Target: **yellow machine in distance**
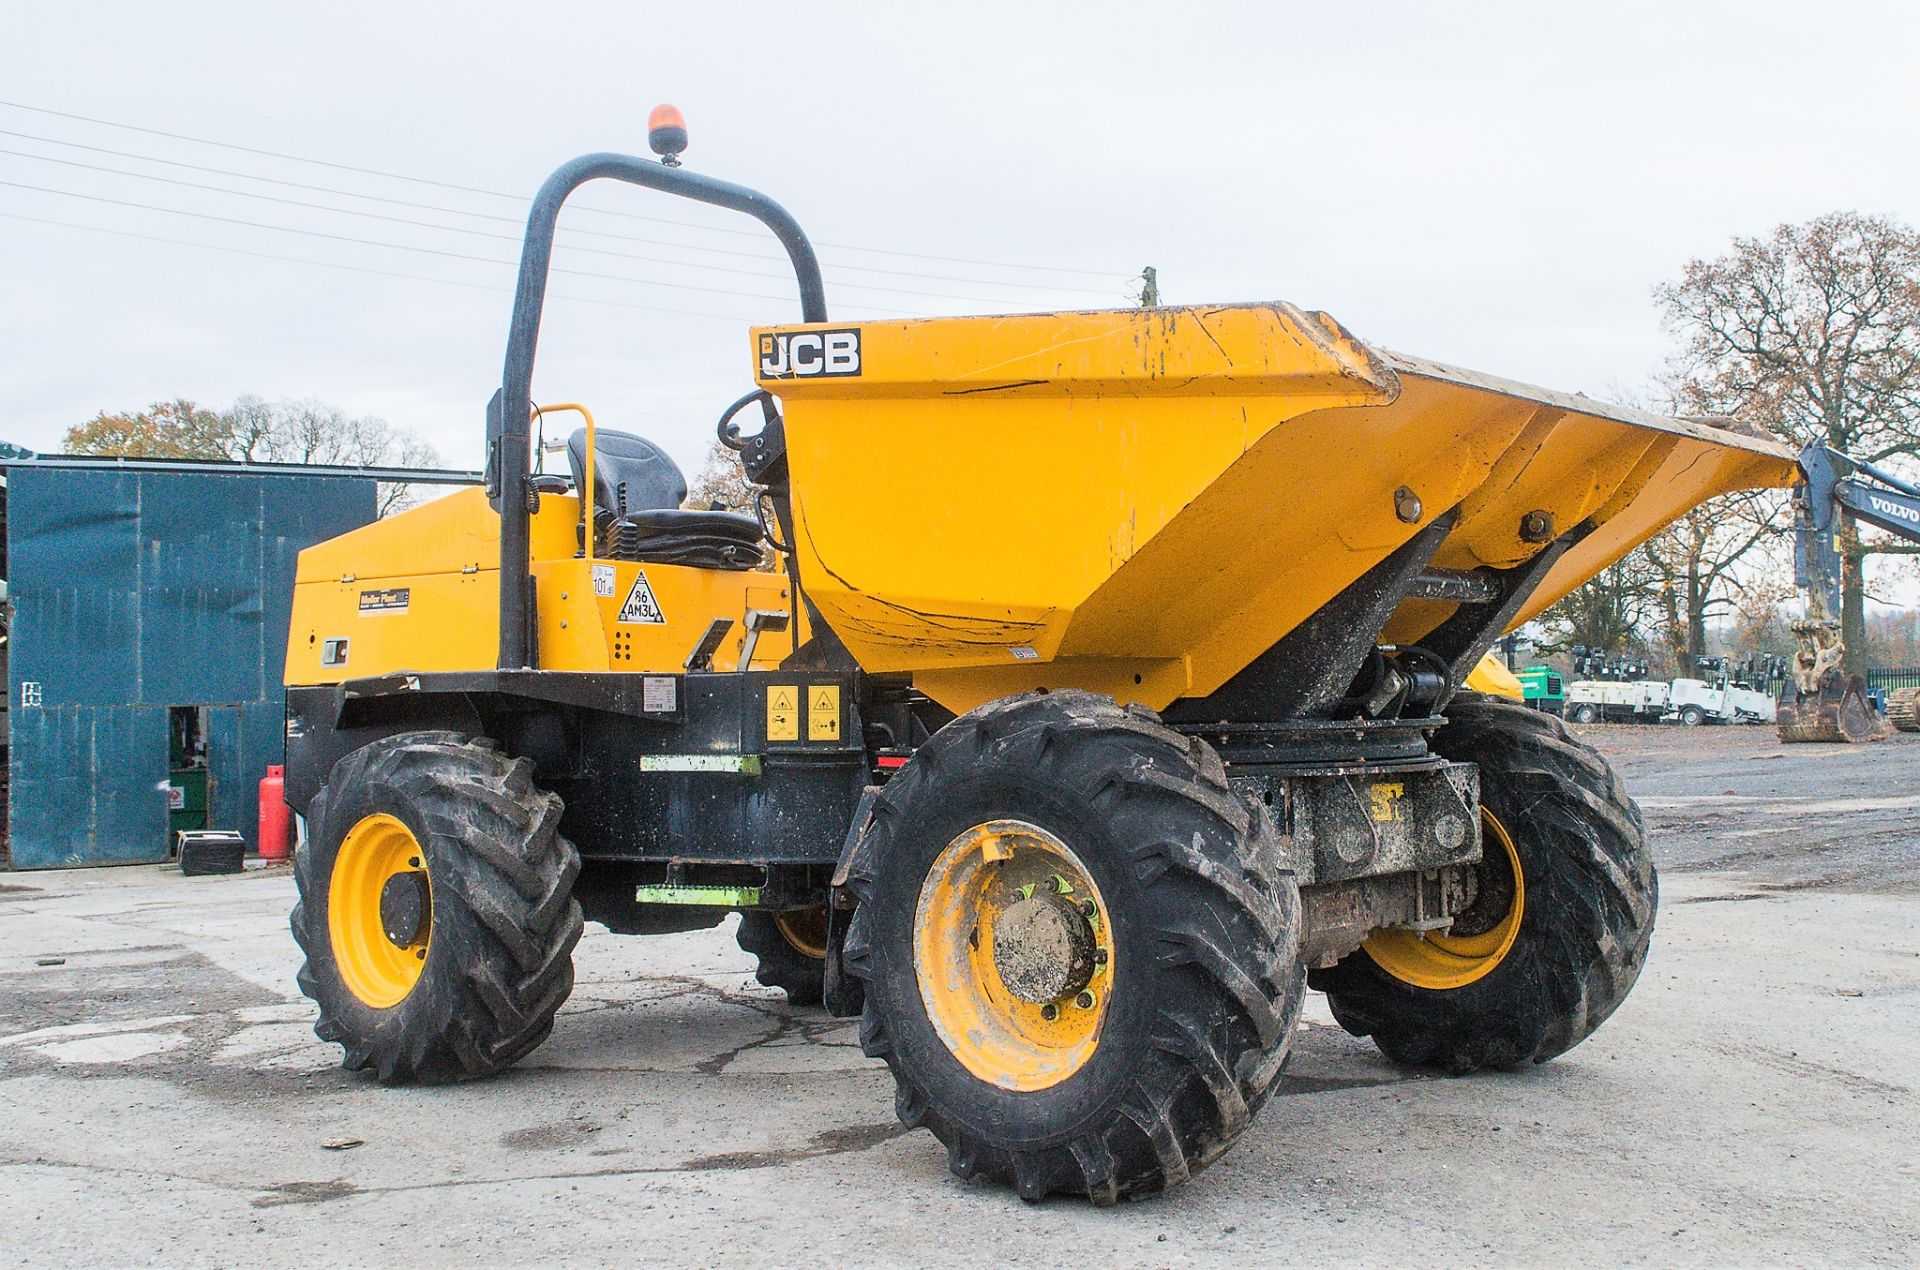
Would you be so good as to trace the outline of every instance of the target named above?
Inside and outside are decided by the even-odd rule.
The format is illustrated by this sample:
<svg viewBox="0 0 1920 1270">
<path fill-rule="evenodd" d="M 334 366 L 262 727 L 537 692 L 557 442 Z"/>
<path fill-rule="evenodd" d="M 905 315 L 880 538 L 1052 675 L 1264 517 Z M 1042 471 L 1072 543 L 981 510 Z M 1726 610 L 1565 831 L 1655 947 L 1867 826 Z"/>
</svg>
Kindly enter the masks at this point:
<svg viewBox="0 0 1920 1270">
<path fill-rule="evenodd" d="M 1327 316 L 1276 303 L 854 323 L 830 321 L 817 259 L 796 222 L 767 196 L 678 167 L 685 123 L 663 111 L 652 140 L 663 161 L 590 154 L 555 171 L 532 204 L 500 390 L 488 408 L 488 483 L 303 552 L 288 641 L 287 798 L 310 826 L 296 864 L 300 981 L 348 1065 L 393 1083 L 481 1077 L 529 1054 L 555 1025 L 584 920 L 633 935 L 700 929 L 739 913 L 738 940 L 795 1006 L 860 1017 L 862 1048 L 893 1071 L 901 1120 L 938 1137 L 956 1174 L 1109 1203 L 1178 1186 L 1229 1148 L 1273 1094 L 1310 980 L 1343 1026 L 1407 1066 L 1454 1072 L 1525 1067 L 1579 1045 L 1632 989 L 1651 940 L 1658 889 L 1639 813 L 1608 763 L 1550 717 L 1511 701 L 1485 656 L 1494 640 L 1708 497 L 1795 479 L 1794 457 L 1766 441 L 1475 374 L 1370 347 Z M 656 445 L 593 422 L 569 436 L 566 474 L 530 470 L 533 364 L 554 231 L 568 195 L 605 178 L 744 212 L 771 231 L 793 262 L 803 320 L 752 331 L 754 389 L 722 411 L 717 430 L 760 495 L 753 515 L 684 507 L 686 478 Z"/>
</svg>

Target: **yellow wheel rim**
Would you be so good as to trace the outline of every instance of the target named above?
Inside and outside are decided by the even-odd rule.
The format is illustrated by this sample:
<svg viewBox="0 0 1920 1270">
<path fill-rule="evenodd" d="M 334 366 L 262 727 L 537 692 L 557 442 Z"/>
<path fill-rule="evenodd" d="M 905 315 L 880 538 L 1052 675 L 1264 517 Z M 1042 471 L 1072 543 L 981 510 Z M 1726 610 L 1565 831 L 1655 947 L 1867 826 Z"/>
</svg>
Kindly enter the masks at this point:
<svg viewBox="0 0 1920 1270">
<path fill-rule="evenodd" d="M 1504 912 L 1484 930 L 1468 935 L 1395 929 L 1377 931 L 1364 942 L 1363 950 L 1374 963 L 1397 979 L 1417 987 L 1436 990 L 1455 989 L 1477 981 L 1498 966 L 1511 949 L 1522 922 L 1525 903 L 1525 878 L 1514 842 L 1498 819 L 1483 807 L 1483 887 L 1488 877 L 1504 884 L 1505 876 L 1511 877 L 1511 900 Z"/>
<path fill-rule="evenodd" d="M 333 958 L 348 989 L 363 1003 L 377 1009 L 390 1008 L 406 998 L 421 976 L 431 936 L 430 900 L 415 930 L 402 943 L 390 938 L 382 918 L 382 898 L 391 880 L 402 875 L 416 875 L 430 897 L 426 856 L 411 830 L 393 815 L 377 814 L 362 818 L 349 830 L 339 849 L 329 881 L 328 922 Z"/>
<path fill-rule="evenodd" d="M 1008 1090 L 1030 1091 L 1048 1088 L 1072 1077 L 1095 1053 L 1116 970 L 1110 920 L 1104 899 L 1084 864 L 1056 835 L 1024 821 L 997 820 L 972 827 L 952 840 L 933 864 L 922 887 L 915 915 L 914 952 L 919 991 L 930 1021 L 950 1052 L 977 1078 Z"/>
<path fill-rule="evenodd" d="M 810 958 L 823 961 L 827 954 L 827 913 L 824 907 L 779 913 L 774 916 L 775 925 L 787 943 L 797 951 Z"/>
</svg>

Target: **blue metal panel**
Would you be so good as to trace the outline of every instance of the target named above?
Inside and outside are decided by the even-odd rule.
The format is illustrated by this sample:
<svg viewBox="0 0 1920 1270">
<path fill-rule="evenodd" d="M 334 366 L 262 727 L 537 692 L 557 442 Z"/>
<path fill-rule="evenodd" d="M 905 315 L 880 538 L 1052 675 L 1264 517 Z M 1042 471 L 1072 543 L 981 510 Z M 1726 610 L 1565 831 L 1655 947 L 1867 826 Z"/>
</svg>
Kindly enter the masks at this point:
<svg viewBox="0 0 1920 1270">
<path fill-rule="evenodd" d="M 140 700 L 157 705 L 234 703 L 262 698 L 262 633 L 260 480 L 246 477 L 143 473 L 140 504 L 142 613 L 140 625 Z"/>
<path fill-rule="evenodd" d="M 168 761 L 166 708 L 153 706 L 97 707 L 81 712 L 91 716 L 92 835 L 87 864 L 157 862 L 167 858 L 170 850 L 167 803 Z"/>
<path fill-rule="evenodd" d="M 281 685 L 295 563 L 299 550 L 374 520 L 377 488 L 368 480 L 180 472 L 51 469 L 13 471 L 6 492 L 12 622 L 7 690 L 13 703 L 10 810 L 13 866 L 35 868 L 161 859 L 167 850 L 165 795 L 168 706 L 208 705 L 211 823 L 257 839 L 257 781 L 283 754 L 284 694 Z M 34 684 L 42 705 L 22 708 L 22 689 Z"/>
<path fill-rule="evenodd" d="M 78 708 L 18 708 L 19 696 L 16 690 L 11 718 L 9 813 L 11 859 L 15 868 L 52 868 L 92 862 L 91 805 L 91 710 Z"/>
<path fill-rule="evenodd" d="M 218 707 L 207 710 L 207 751 L 211 777 L 210 786 L 209 827 L 239 830 L 251 850 L 257 847 L 257 774 L 248 779 L 253 767 L 244 740 L 243 711 L 242 707 Z"/>
<path fill-rule="evenodd" d="M 9 797 L 12 861 L 15 868 L 46 868 L 162 860 L 167 855 L 166 760 L 165 712 L 148 706 L 37 708 L 14 712 Z"/>
<path fill-rule="evenodd" d="M 129 473 L 80 473 L 26 470 L 13 473 L 7 488 L 9 597 L 15 609 L 10 638 L 12 701 L 19 704 L 18 682 L 38 683 L 45 706 L 124 704 L 139 700 L 140 548 L 140 477 Z"/>
</svg>

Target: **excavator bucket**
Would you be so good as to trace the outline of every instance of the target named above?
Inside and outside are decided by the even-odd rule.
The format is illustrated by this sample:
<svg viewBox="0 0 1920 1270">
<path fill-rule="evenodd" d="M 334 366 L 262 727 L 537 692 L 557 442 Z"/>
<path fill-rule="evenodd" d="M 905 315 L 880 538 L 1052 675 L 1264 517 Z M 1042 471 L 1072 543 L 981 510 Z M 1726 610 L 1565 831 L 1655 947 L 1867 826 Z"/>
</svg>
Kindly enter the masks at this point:
<svg viewBox="0 0 1920 1270">
<path fill-rule="evenodd" d="M 1841 667 L 1844 651 L 1838 622 L 1818 616 L 1791 626 L 1797 645 L 1791 674 L 1776 707 L 1776 726 L 1782 742 L 1828 742 L 1861 743 L 1881 740 L 1891 734 L 1894 724 L 1872 706 L 1863 677 L 1846 675 Z M 1907 699 L 1906 716 L 1913 717 L 1912 698 Z"/>
<path fill-rule="evenodd" d="M 1829 685 L 1811 694 L 1803 694 L 1790 685 L 1776 707 L 1776 724 L 1781 739 L 1786 742 L 1837 742 L 1860 743 L 1882 740 L 1890 734 L 1894 727 L 1887 717 L 1876 710 L 1866 695 L 1864 680 L 1856 676 Z"/>
<path fill-rule="evenodd" d="M 915 685 L 956 711 L 1032 687 L 1082 687 L 1153 707 L 1213 692 L 1420 533 L 1445 531 L 1429 568 L 1470 590 L 1540 563 L 1547 571 L 1505 622 L 1514 629 L 1704 500 L 1728 491 L 1793 483 L 1794 454 L 1768 440 L 1502 380 L 1366 346 L 1328 316 L 1277 303 L 767 328 L 755 331 L 761 385 L 783 399 L 798 562 L 812 603 L 866 669 L 913 672 Z M 1382 636 L 1412 644 L 1445 623 L 1467 599 L 1408 586 Z"/>
</svg>

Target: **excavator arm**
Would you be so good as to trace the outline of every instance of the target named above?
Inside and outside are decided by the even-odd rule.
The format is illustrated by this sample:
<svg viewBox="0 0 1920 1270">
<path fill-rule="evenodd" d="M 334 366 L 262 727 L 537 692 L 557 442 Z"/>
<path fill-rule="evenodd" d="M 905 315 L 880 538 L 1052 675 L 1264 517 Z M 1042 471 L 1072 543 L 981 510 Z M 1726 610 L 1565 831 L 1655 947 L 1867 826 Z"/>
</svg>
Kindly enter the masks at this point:
<svg viewBox="0 0 1920 1270">
<path fill-rule="evenodd" d="M 1870 463 L 1855 460 L 1817 441 L 1801 451 L 1799 463 L 1804 479 L 1794 493 L 1796 523 L 1795 558 L 1796 583 L 1807 596 L 1807 617 L 1792 626 L 1797 646 L 1793 666 L 1777 708 L 1776 722 L 1783 741 L 1871 741 L 1886 737 L 1891 725 L 1870 705 L 1863 677 L 1847 675 L 1842 665 L 1845 650 L 1839 621 L 1842 559 L 1838 538 L 1840 512 L 1909 541 L 1920 542 L 1920 488 Z M 1913 702 L 1904 702 L 1896 713 L 1905 720 L 1914 717 Z"/>
</svg>

